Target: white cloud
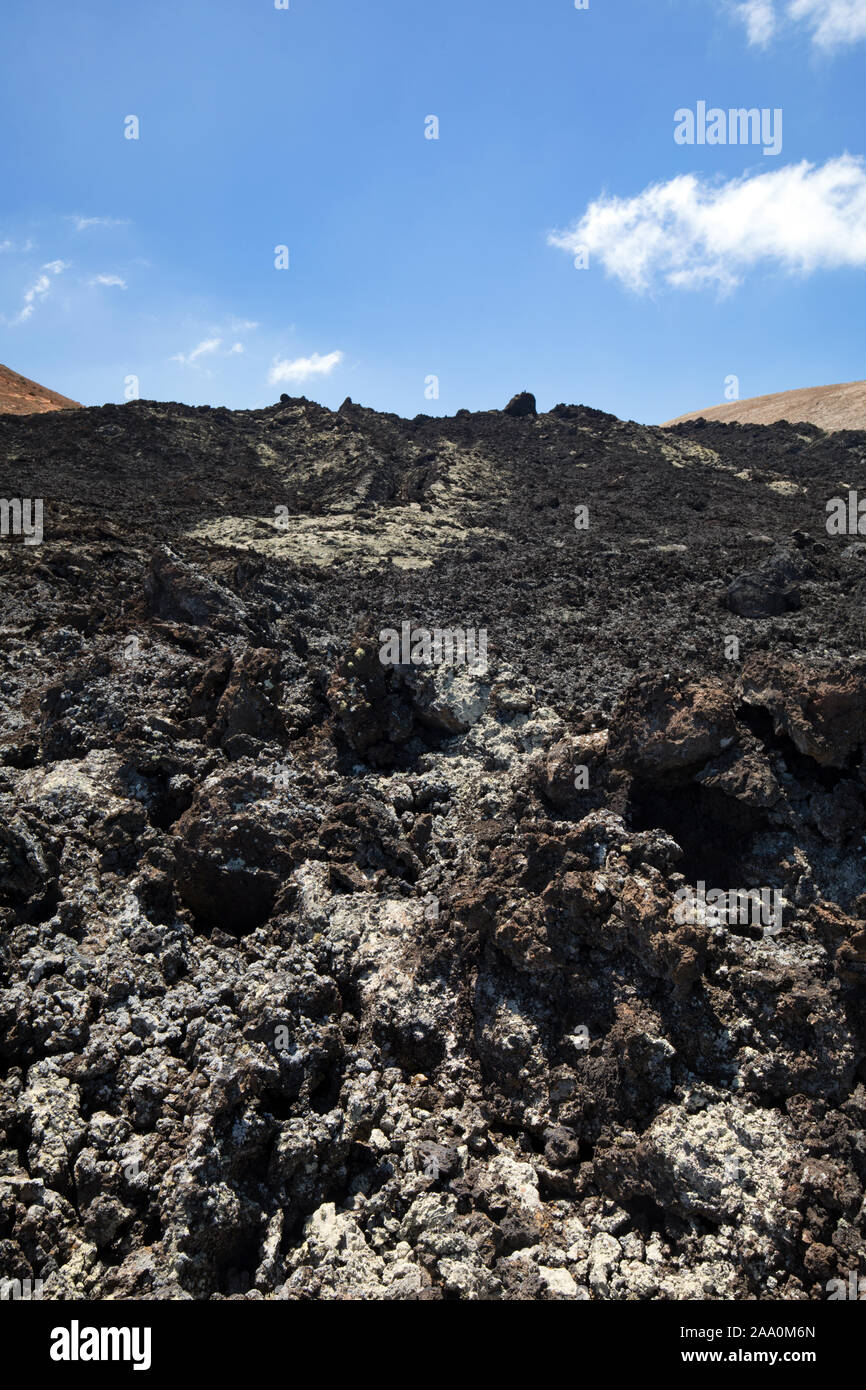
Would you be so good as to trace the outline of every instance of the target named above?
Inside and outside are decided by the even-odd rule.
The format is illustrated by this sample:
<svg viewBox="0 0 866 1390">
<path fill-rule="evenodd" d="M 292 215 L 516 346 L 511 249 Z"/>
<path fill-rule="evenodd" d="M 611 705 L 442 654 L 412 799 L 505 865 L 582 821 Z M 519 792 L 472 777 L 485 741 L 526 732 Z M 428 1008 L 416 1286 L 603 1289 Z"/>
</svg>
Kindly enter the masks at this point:
<svg viewBox="0 0 866 1390">
<path fill-rule="evenodd" d="M 45 264 L 42 268 L 43 272 L 24 293 L 24 304 L 21 310 L 10 322 L 14 324 L 26 322 L 31 318 L 38 303 L 42 302 L 50 292 L 52 283 L 51 276 L 60 275 L 70 264 L 61 260 L 55 260 Z"/>
<path fill-rule="evenodd" d="M 324 356 L 314 353 L 309 357 L 303 357 L 292 360 L 276 358 L 268 374 L 269 384 L 274 385 L 282 383 L 300 383 L 316 377 L 329 375 L 343 360 L 344 354 L 339 350 Z"/>
<path fill-rule="evenodd" d="M 51 284 L 49 276 L 42 274 L 24 294 L 24 305 L 17 318 L 17 322 L 24 322 L 30 318 L 34 312 L 37 303 L 41 301 L 50 292 Z"/>
<path fill-rule="evenodd" d="M 259 327 L 258 322 L 231 320 L 228 327 L 212 324 L 205 329 L 210 335 L 202 341 L 188 353 L 177 353 L 170 360 L 185 366 L 197 366 L 200 358 L 213 356 L 226 357 L 241 355 L 245 352 L 244 344 L 233 336 L 242 331 L 251 331 Z"/>
<path fill-rule="evenodd" d="M 866 268 L 866 162 L 846 154 L 817 167 L 807 162 L 720 183 L 689 174 L 649 187 L 631 199 L 603 196 L 591 204 L 572 230 L 550 234 L 549 243 L 575 255 L 583 248 L 632 291 L 644 292 L 661 284 L 690 290 L 712 285 L 725 292 L 740 283 L 745 273 L 760 262 L 774 262 L 783 271 L 808 275 L 818 270 L 846 267 Z"/>
<path fill-rule="evenodd" d="M 24 244 L 18 245 L 12 240 L 8 238 L 0 243 L 0 253 L 12 252 L 19 253 L 26 253 L 33 249 L 34 243 L 29 238 Z"/>
<path fill-rule="evenodd" d="M 203 356 L 217 353 L 222 344 L 222 338 L 218 337 L 204 340 L 187 354 L 179 353 L 173 356 L 171 360 L 178 362 L 182 365 L 194 364 Z"/>
<path fill-rule="evenodd" d="M 122 289 L 127 289 L 126 283 L 121 277 L 114 274 L 97 274 L 90 279 L 89 284 L 93 286 L 118 287 Z"/>
<path fill-rule="evenodd" d="M 109 217 L 87 217 L 76 215 L 68 215 L 66 220 L 71 221 L 78 232 L 94 227 L 113 227 L 129 225 L 128 219 L 120 219 Z"/>
<path fill-rule="evenodd" d="M 773 0 L 745 0 L 745 2 L 736 6 L 736 14 L 746 26 L 749 44 L 765 46 L 773 36 L 776 28 L 776 20 Z"/>
<path fill-rule="evenodd" d="M 814 44 L 819 48 L 830 49 L 866 39 L 866 0 L 790 0 L 786 11 L 792 20 L 806 24 L 811 30 Z"/>
<path fill-rule="evenodd" d="M 866 0 L 789 0 L 783 5 L 776 6 L 775 0 L 746 0 L 734 7 L 735 14 L 746 26 L 749 44 L 765 46 L 781 27 L 800 24 L 808 28 L 813 45 L 827 52 L 866 39 Z"/>
</svg>

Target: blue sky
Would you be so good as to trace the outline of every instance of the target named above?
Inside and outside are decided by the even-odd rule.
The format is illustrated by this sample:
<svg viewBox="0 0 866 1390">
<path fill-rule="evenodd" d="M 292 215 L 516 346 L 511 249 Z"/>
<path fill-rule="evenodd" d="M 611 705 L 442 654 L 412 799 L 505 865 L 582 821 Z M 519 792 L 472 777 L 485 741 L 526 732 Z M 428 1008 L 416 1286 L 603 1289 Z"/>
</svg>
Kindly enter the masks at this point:
<svg viewBox="0 0 866 1390">
<path fill-rule="evenodd" d="M 658 0 L 593 0 L 581 11 L 570 0 L 294 0 L 282 11 L 271 0 L 5 1 L 0 214 L 0 362 L 88 404 L 123 400 L 128 377 L 136 376 L 142 397 L 257 408 L 285 391 L 336 406 L 345 397 L 408 416 L 501 406 L 518 389 L 534 390 L 543 409 L 559 401 L 580 402 L 650 423 L 724 399 L 726 377 L 737 376 L 741 396 L 866 376 L 866 131 L 866 0 Z M 766 156 L 760 144 L 677 144 L 674 115 L 706 107 L 782 110 L 782 152 Z M 289 246 L 289 270 L 275 269 L 275 247 Z M 124 138 L 129 115 L 139 119 L 139 139 Z M 439 139 L 424 138 L 430 115 L 439 118 Z"/>
</svg>

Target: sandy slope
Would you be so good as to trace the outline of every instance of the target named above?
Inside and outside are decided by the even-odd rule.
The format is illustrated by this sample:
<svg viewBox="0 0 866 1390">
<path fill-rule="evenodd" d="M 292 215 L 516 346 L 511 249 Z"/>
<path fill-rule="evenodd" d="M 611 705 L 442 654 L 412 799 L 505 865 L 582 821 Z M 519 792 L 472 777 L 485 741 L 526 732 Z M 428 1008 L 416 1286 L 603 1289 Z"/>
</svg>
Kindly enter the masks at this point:
<svg viewBox="0 0 866 1390">
<path fill-rule="evenodd" d="M 664 423 L 670 425 L 702 417 L 722 423 L 770 424 L 784 420 L 794 423 L 808 421 L 826 430 L 866 429 L 866 381 L 860 381 L 800 389 L 754 397 L 688 413 Z"/>
<path fill-rule="evenodd" d="M 0 413 L 22 415 L 67 409 L 80 408 L 79 403 L 26 378 L 0 363 Z"/>
</svg>

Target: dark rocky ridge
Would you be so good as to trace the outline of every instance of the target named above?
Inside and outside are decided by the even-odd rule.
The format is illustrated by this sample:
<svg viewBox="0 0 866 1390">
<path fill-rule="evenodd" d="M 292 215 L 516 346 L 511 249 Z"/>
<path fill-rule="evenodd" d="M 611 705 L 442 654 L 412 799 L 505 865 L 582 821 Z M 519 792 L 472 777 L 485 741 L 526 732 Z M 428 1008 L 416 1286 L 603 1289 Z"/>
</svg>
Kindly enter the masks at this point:
<svg viewBox="0 0 866 1390">
<path fill-rule="evenodd" d="M 254 413 L 146 402 L 30 418 L 0 417 L 0 496 L 44 498 L 44 544 L 0 540 L 3 729 L 0 735 L 0 1126 L 0 1277 L 43 1278 L 46 1297 L 532 1298 L 826 1298 L 828 1281 L 863 1265 L 866 927 L 866 547 L 824 531 L 825 503 L 863 480 L 866 433 L 826 434 L 812 425 L 643 427 L 579 406 L 534 415 L 524 394 L 510 410 L 405 421 L 346 402 L 337 414 L 297 398 Z M 406 620 L 418 627 L 487 629 L 489 671 L 382 667 L 377 634 Z M 766 885 L 785 895 L 781 932 L 677 918 L 675 891 L 700 880 L 725 890 Z M 589 507 L 589 529 L 574 529 L 577 506 Z"/>
</svg>

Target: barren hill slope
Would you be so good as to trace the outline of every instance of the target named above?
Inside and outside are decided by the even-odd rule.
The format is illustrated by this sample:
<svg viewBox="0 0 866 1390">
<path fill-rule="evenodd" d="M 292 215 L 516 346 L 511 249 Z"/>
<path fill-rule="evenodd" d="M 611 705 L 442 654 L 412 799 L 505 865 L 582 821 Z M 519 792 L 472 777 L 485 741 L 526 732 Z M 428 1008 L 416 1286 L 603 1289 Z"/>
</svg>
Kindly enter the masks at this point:
<svg viewBox="0 0 866 1390">
<path fill-rule="evenodd" d="M 682 422 L 703 418 L 722 423 L 772 424 L 783 420 L 792 423 L 807 422 L 829 431 L 866 429 L 866 380 L 798 389 L 729 402 L 702 410 L 688 413 L 666 422 L 665 427 Z"/>
<path fill-rule="evenodd" d="M 825 531 L 826 500 L 865 483 L 866 433 L 708 423 L 649 429 L 579 405 L 404 420 L 347 403 L 337 413 L 300 398 L 259 411 L 231 411 L 149 401 L 0 420 L 0 497 L 43 505 L 41 544 L 13 531 L 0 537 L 0 1241 L 9 1276 L 44 1279 L 44 1298 L 370 1300 L 824 1300 L 830 1281 L 866 1267 L 866 543 Z M 382 632 L 485 630 L 488 663 L 383 660 Z M 777 906 L 762 920 L 742 911 L 742 894 L 766 892 Z M 724 917 L 695 895 L 701 884 L 736 900 Z"/>
<path fill-rule="evenodd" d="M 79 403 L 22 376 L 0 363 L 0 415 L 7 414 L 25 415 L 80 408 Z"/>
</svg>

